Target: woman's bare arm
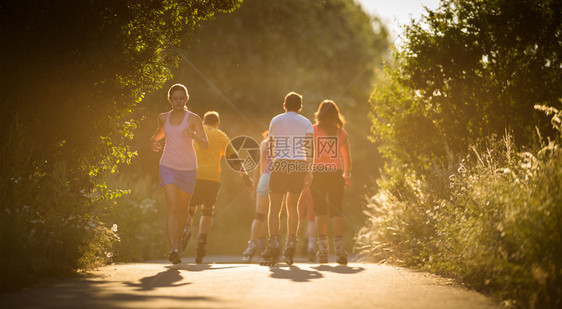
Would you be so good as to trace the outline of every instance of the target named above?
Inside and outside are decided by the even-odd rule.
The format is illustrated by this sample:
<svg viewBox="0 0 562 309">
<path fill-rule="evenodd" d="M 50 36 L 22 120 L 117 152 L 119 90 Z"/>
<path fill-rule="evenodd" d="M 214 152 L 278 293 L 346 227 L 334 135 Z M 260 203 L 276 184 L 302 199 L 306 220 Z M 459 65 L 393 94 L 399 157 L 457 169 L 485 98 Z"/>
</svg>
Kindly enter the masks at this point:
<svg viewBox="0 0 562 309">
<path fill-rule="evenodd" d="M 151 139 L 152 144 L 151 145 L 153 151 L 158 152 L 162 149 L 162 145 L 158 142 L 165 137 L 164 128 L 163 130 L 165 119 L 166 119 L 166 115 L 167 114 L 163 113 L 158 115 L 157 123 L 158 121 L 158 126 L 156 131 L 153 135 Z"/>
<path fill-rule="evenodd" d="M 352 165 L 351 160 L 351 156 L 349 146 L 348 139 L 344 139 L 346 140 L 342 143 L 341 148 L 344 166 L 344 172 L 343 176 L 347 185 L 351 184 L 350 183 L 351 171 Z"/>
<path fill-rule="evenodd" d="M 188 117 L 188 128 L 183 132 L 187 134 L 194 140 L 204 149 L 208 149 L 209 143 L 201 120 L 199 116 L 195 114 L 191 114 L 195 117 Z"/>
</svg>

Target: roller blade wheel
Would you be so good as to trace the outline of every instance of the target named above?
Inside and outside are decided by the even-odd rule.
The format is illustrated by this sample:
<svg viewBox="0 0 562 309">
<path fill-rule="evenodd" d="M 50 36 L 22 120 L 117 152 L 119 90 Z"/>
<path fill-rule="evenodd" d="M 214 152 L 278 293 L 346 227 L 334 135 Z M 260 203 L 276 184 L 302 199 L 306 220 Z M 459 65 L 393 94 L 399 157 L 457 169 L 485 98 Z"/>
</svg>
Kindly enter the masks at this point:
<svg viewBox="0 0 562 309">
<path fill-rule="evenodd" d="M 277 263 L 277 258 L 272 258 L 274 257 L 268 258 L 262 258 L 264 257 L 260 258 L 260 265 L 263 266 L 275 266 Z"/>
<path fill-rule="evenodd" d="M 264 250 L 260 257 L 260 265 L 263 266 L 275 266 L 277 263 L 279 256 L 280 252 L 280 248 L 273 248 L 269 247 Z"/>
<path fill-rule="evenodd" d="M 259 252 L 256 246 L 250 241 L 248 245 L 248 247 L 243 253 L 243 258 L 242 258 L 244 262 L 249 263 L 251 262 L 252 258 L 256 253 L 257 252 Z"/>
<path fill-rule="evenodd" d="M 338 256 L 336 262 L 341 265 L 346 265 L 348 264 L 348 260 L 346 255 L 340 255 L 342 256 Z"/>
<path fill-rule="evenodd" d="M 308 250 L 308 261 L 311 262 L 315 262 L 316 260 L 316 252 L 314 250 L 310 250 L 309 252 Z"/>
<path fill-rule="evenodd" d="M 253 255 L 254 254 L 249 254 L 247 255 L 243 255 L 242 260 L 245 263 L 251 263 Z"/>
<path fill-rule="evenodd" d="M 321 253 L 320 251 L 317 253 L 318 261 L 320 264 L 324 264 L 328 263 L 328 254 L 326 253 Z"/>
<path fill-rule="evenodd" d="M 286 264 L 291 265 L 294 263 L 293 256 L 294 258 L 295 248 L 293 247 L 288 247 L 290 248 L 286 248 L 284 254 L 284 260 Z"/>
</svg>

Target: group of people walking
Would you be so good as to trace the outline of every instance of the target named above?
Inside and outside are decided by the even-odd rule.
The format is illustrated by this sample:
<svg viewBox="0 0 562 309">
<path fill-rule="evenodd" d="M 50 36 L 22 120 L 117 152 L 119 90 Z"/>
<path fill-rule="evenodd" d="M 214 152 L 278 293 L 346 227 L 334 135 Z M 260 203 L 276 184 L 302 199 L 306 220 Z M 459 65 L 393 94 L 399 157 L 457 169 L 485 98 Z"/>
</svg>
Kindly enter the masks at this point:
<svg viewBox="0 0 562 309">
<path fill-rule="evenodd" d="M 302 96 L 292 91 L 285 98 L 283 105 L 285 112 L 273 118 L 260 146 L 261 157 L 258 175 L 257 188 L 243 166 L 237 167 L 249 190 L 256 190 L 256 213 L 252 224 L 249 244 L 243 255 L 247 261 L 259 253 L 261 265 L 271 266 L 276 264 L 282 255 L 286 263 L 291 265 L 296 251 L 297 235 L 300 220 L 299 205 L 314 204 L 308 211 L 308 219 L 314 214 L 318 246 L 317 258 L 320 263 L 327 263 L 329 250 L 327 233 L 328 229 L 328 215 L 331 219 L 334 238 L 334 250 L 339 264 L 347 264 L 347 254 L 344 249 L 343 235 L 342 202 L 344 187 L 350 184 L 351 170 L 351 159 L 344 119 L 334 101 L 326 100 L 321 103 L 315 115 L 316 124 L 299 114 L 302 108 Z M 167 203 L 166 229 L 170 247 L 169 260 L 175 264 L 180 263 L 182 254 L 191 238 L 193 216 L 198 206 L 202 206 L 196 250 L 196 263 L 201 263 L 206 253 L 206 240 L 213 221 L 215 204 L 220 185 L 221 161 L 223 156 L 232 159 L 238 158 L 238 154 L 229 142 L 228 136 L 219 129 L 220 119 L 219 114 L 213 111 L 205 113 L 203 122 L 199 116 L 186 109 L 189 96 L 186 86 L 175 84 L 168 90 L 168 99 L 173 109 L 158 116 L 158 127 L 152 138 L 152 150 L 163 152 L 160 161 L 160 172 L 161 184 Z M 282 251 L 280 233 L 280 216 L 284 208 L 285 204 L 287 211 L 287 237 Z M 265 245 L 265 229 L 266 225 L 270 239 Z M 309 249 L 314 246 L 314 236 L 309 237 Z M 159 142 L 166 137 L 164 146 Z M 230 160 L 230 162 L 240 162 L 243 160 Z"/>
</svg>

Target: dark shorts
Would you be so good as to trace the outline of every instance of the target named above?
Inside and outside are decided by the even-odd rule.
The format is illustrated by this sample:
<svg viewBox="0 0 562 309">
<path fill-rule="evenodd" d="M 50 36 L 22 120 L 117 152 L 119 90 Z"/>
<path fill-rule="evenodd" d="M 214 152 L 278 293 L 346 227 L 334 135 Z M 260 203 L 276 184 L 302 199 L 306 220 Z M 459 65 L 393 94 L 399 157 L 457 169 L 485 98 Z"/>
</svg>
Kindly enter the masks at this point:
<svg viewBox="0 0 562 309">
<path fill-rule="evenodd" d="M 283 167 L 278 169 L 274 169 L 271 173 L 269 184 L 270 191 L 276 193 L 285 193 L 289 192 L 294 193 L 299 193 L 303 190 L 306 173 L 305 171 L 289 171 Z M 294 161 L 284 160 L 290 162 L 296 162 Z"/>
<path fill-rule="evenodd" d="M 317 215 L 327 215 L 329 211 L 330 216 L 342 216 L 342 202 L 345 182 L 342 175 L 342 170 L 338 170 L 333 172 L 314 172 L 311 188 L 312 197 L 314 202 L 314 210 Z"/>
<path fill-rule="evenodd" d="M 197 179 L 196 182 L 194 192 L 190 203 L 190 207 L 195 207 L 201 205 L 205 208 L 212 207 L 215 205 L 217 197 L 220 187 L 220 183 L 215 181 L 205 180 L 201 179 Z"/>
</svg>

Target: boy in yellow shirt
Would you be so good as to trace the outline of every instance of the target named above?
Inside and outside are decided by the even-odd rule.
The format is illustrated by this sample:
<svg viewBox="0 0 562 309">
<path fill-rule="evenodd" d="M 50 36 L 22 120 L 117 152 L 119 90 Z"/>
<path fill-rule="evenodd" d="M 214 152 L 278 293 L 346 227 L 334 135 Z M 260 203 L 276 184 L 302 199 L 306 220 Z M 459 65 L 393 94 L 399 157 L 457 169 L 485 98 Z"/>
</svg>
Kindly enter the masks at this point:
<svg viewBox="0 0 562 309">
<path fill-rule="evenodd" d="M 191 228 L 193 217 L 197 207 L 201 205 L 201 215 L 199 225 L 199 233 L 196 250 L 196 263 L 201 263 L 206 253 L 205 247 L 208 233 L 212 225 L 214 216 L 214 209 L 216 200 L 220 186 L 221 164 L 221 160 L 223 156 L 230 158 L 237 158 L 238 154 L 232 146 L 228 137 L 224 132 L 219 129 L 220 119 L 219 114 L 213 110 L 205 113 L 203 122 L 205 131 L 209 142 L 209 147 L 205 149 L 195 144 L 194 146 L 197 158 L 197 178 L 193 196 L 190 203 L 187 224 L 184 230 L 184 237 L 182 237 L 184 250 L 191 235 Z M 244 170 L 241 174 L 244 181 L 249 188 L 253 190 L 253 182 Z"/>
</svg>

